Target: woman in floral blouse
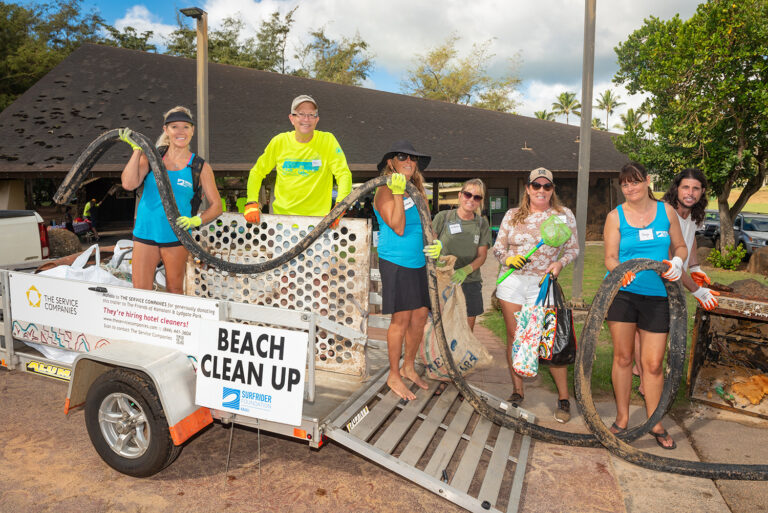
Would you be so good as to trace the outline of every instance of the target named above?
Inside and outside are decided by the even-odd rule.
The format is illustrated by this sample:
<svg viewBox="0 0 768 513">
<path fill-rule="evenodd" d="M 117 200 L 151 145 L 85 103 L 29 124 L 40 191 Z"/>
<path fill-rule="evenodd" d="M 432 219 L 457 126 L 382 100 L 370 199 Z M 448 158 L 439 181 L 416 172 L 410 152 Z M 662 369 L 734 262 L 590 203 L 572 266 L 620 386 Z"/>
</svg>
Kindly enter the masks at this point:
<svg viewBox="0 0 768 513">
<path fill-rule="evenodd" d="M 579 250 L 577 239 L 575 218 L 572 212 L 561 204 L 555 192 L 552 173 L 543 167 L 531 171 L 520 206 L 509 210 L 502 221 L 496 241 L 493 247 L 493 253 L 502 264 L 501 275 L 511 267 L 516 270 L 497 286 L 496 294 L 500 303 L 507 330 L 507 360 L 513 383 L 513 393 L 508 400 L 519 405 L 524 400 L 523 380 L 512 368 L 512 350 L 516 327 L 515 313 L 520 311 L 524 304 L 534 304 L 539 293 L 539 283 L 548 272 L 557 277 L 563 268 L 577 257 Z M 528 260 L 523 256 L 541 240 L 540 225 L 552 215 L 558 216 L 572 230 L 572 236 L 559 248 L 542 245 Z M 564 423 L 570 420 L 570 407 L 567 380 L 567 366 L 548 366 L 558 390 L 558 400 L 554 415 L 557 421 Z"/>
</svg>

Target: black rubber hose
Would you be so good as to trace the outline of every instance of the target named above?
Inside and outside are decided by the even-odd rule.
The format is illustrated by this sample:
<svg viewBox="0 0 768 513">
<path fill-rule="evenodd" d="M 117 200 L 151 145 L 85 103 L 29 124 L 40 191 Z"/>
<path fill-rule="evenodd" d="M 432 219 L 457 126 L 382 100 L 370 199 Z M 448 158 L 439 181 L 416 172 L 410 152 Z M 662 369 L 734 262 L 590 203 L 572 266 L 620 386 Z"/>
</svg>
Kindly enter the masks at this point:
<svg viewBox="0 0 768 513">
<path fill-rule="evenodd" d="M 578 351 L 574 377 L 576 398 L 589 429 L 610 452 L 627 461 L 649 469 L 711 479 L 768 480 L 768 465 L 751 465 L 699 462 L 662 457 L 641 451 L 627 444 L 615 436 L 602 421 L 596 411 L 591 391 L 591 374 L 597 337 L 608 309 L 621 286 L 621 280 L 626 271 L 634 271 L 651 269 L 660 274 L 666 270 L 666 265 L 660 262 L 642 259 L 625 262 L 616 267 L 603 282 L 596 295 L 585 322 Z M 679 282 L 669 282 L 664 279 L 670 303 L 670 323 L 674 331 L 687 329 L 684 298 Z M 668 368 L 673 365 L 672 360 L 675 356 L 676 348 L 670 348 L 668 359 Z M 682 308 L 677 304 L 682 302 Z"/>
</svg>

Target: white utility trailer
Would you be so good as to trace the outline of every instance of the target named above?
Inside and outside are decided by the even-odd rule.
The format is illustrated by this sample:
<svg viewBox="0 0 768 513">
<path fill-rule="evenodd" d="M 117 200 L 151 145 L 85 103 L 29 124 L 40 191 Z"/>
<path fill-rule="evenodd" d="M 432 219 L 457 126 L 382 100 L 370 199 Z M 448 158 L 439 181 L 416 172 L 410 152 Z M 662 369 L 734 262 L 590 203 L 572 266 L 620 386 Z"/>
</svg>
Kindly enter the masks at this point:
<svg viewBox="0 0 768 513">
<path fill-rule="evenodd" d="M 368 328 L 386 328 L 386 318 L 368 315 L 369 305 L 381 301 L 370 289 L 371 232 L 368 220 L 343 219 L 339 230 L 328 230 L 300 255 L 279 268 L 257 275 L 231 275 L 190 260 L 187 267 L 186 296 L 60 279 L 4 270 L 0 271 L 2 306 L 0 365 L 14 371 L 34 373 L 69 382 L 64 411 L 83 406 L 89 437 L 102 459 L 118 471 L 137 477 L 153 475 L 174 461 L 189 438 L 215 420 L 253 427 L 299 439 L 317 449 L 330 439 L 471 511 L 517 511 L 531 439 L 492 423 L 478 415 L 453 386 L 436 395 L 439 382 L 429 381 L 429 390 L 415 389 L 417 399 L 404 403 L 386 385 L 388 366 L 385 342 L 372 339 Z M 320 218 L 264 215 L 259 225 L 247 227 L 241 215 L 223 214 L 218 220 L 192 233 L 207 252 L 226 260 L 249 263 L 266 261 L 284 252 L 309 232 Z M 477 389 L 483 401 L 509 414 L 534 422 L 531 414 Z"/>
</svg>

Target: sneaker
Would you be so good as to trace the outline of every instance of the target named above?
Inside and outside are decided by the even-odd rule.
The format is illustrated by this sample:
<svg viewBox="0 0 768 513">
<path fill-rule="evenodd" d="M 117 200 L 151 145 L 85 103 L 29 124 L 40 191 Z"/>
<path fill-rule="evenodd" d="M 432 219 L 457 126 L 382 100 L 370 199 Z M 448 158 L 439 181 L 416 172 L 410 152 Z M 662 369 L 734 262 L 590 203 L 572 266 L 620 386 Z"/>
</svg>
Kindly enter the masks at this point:
<svg viewBox="0 0 768 513">
<path fill-rule="evenodd" d="M 565 399 L 566 400 L 558 400 L 558 404 L 557 408 L 554 413 L 554 417 L 558 422 L 562 423 L 566 423 L 570 420 L 571 416 L 570 411 L 570 404 L 569 400 Z"/>
</svg>

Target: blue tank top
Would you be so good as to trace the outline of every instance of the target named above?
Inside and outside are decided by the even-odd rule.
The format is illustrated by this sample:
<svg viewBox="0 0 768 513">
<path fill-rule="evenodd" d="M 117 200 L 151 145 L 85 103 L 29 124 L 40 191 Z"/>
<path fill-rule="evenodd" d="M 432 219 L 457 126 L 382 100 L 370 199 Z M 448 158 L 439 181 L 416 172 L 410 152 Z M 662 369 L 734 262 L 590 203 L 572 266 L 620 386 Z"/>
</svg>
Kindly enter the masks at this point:
<svg viewBox="0 0 768 513">
<path fill-rule="evenodd" d="M 179 241 L 167 220 L 158 189 L 154 173 L 151 170 L 145 178 L 143 190 L 137 211 L 133 233 L 135 237 L 159 243 L 167 243 Z M 194 194 L 191 165 L 194 155 L 193 153 L 186 167 L 177 171 L 167 171 L 177 205 L 181 216 L 191 216 L 191 200 Z"/>
<path fill-rule="evenodd" d="M 646 227 L 641 229 L 630 226 L 624 215 L 622 204 L 617 209 L 620 221 L 620 234 L 619 261 L 624 262 L 636 258 L 646 258 L 658 261 L 669 259 L 670 240 L 669 231 L 670 224 L 663 202 L 657 202 L 657 208 L 654 220 Z M 627 287 L 620 289 L 634 293 L 649 296 L 667 296 L 666 290 L 661 278 L 655 271 L 648 270 L 637 273 L 635 280 Z"/>
<path fill-rule="evenodd" d="M 424 267 L 426 263 L 423 251 L 423 233 L 421 221 L 416 206 L 411 198 L 403 198 L 405 210 L 405 228 L 402 236 L 397 235 L 382 219 L 378 211 L 374 207 L 374 212 L 379 224 L 380 232 L 378 246 L 378 254 L 380 258 L 401 266 L 409 268 L 419 268 Z"/>
</svg>

